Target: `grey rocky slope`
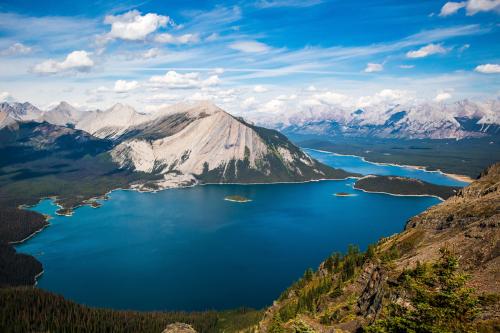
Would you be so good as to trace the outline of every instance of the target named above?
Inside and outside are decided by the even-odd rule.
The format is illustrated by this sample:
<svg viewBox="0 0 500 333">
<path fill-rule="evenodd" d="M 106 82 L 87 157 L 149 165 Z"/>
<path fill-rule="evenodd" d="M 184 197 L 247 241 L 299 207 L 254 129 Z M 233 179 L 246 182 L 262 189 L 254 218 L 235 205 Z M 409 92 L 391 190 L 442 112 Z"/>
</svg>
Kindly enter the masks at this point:
<svg viewBox="0 0 500 333">
<path fill-rule="evenodd" d="M 209 102 L 180 104 L 148 114 L 142 114 L 127 106 L 118 104 L 105 111 L 80 111 L 63 102 L 49 111 L 40 113 L 36 121 L 52 123 L 59 126 L 66 125 L 88 133 L 97 138 L 109 140 L 114 144 L 108 152 L 114 162 L 121 168 L 157 176 L 153 182 L 149 176 L 147 181 L 132 185 L 143 190 L 159 189 L 205 183 L 250 183 L 287 182 L 343 178 L 353 175 L 346 172 L 328 167 L 312 159 L 289 141 L 285 136 L 274 130 L 269 130 L 246 123 L 243 119 L 236 118 Z M 11 110 L 6 107 L 4 111 L 16 123 L 22 120 L 11 115 Z"/>
</svg>

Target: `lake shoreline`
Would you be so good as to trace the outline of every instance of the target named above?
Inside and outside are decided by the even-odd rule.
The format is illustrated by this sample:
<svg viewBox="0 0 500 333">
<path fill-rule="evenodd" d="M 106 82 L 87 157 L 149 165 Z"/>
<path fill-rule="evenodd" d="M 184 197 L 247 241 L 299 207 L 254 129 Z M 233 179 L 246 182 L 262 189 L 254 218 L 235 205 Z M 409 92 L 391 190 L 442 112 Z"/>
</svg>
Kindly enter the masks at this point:
<svg viewBox="0 0 500 333">
<path fill-rule="evenodd" d="M 363 156 L 361 156 L 350 154 L 342 154 L 329 151 L 322 150 L 310 148 L 303 148 L 306 149 L 323 153 L 334 154 L 332 155 L 339 156 L 356 157 L 367 163 L 383 166 L 387 166 L 404 167 L 422 171 L 430 173 L 439 173 L 455 180 L 469 184 L 475 180 L 470 177 L 466 175 L 463 175 L 451 173 L 446 173 L 439 169 L 433 170 L 428 170 L 426 166 L 420 166 L 401 164 L 370 161 Z"/>
</svg>

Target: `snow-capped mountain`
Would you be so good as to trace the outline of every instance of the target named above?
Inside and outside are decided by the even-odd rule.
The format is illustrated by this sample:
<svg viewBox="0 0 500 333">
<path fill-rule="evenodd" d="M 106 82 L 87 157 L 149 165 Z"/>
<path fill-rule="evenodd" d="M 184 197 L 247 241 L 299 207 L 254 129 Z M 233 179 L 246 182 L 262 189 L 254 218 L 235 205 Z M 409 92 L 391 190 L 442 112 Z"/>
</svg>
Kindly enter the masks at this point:
<svg viewBox="0 0 500 333">
<path fill-rule="evenodd" d="M 33 122 L 23 122 L 28 124 L 51 123 L 59 128 L 69 128 L 82 131 L 112 144 L 107 153 L 120 169 L 127 169 L 144 173 L 144 181 L 133 185 L 142 189 L 156 189 L 204 183 L 236 182 L 240 183 L 257 182 L 279 182 L 302 181 L 327 178 L 343 178 L 352 175 L 341 170 L 336 170 L 315 161 L 293 144 L 282 134 L 274 130 L 270 130 L 254 126 L 230 115 L 210 102 L 186 103 L 164 108 L 154 113 L 142 114 L 127 106 L 118 104 L 104 111 L 81 111 L 64 102 L 51 110 L 44 112 Z M 3 115 L 9 116 L 13 111 L 5 106 L 1 111 Z M 23 124 L 20 119 L 15 119 L 13 124 Z M 10 125 L 11 131 L 21 127 Z M 30 126 L 35 130 L 40 127 Z"/>
<path fill-rule="evenodd" d="M 40 110 L 31 104 L 27 102 L 23 103 L 10 103 L 4 102 L 0 104 L 0 128 L 13 123 L 17 121 L 27 121 L 38 120 L 43 115 L 43 111 Z"/>
<path fill-rule="evenodd" d="M 225 182 L 257 182 L 298 181 L 325 178 L 339 178 L 349 175 L 341 171 L 328 168 L 312 159 L 289 141 L 285 136 L 276 131 L 256 127 L 230 115 L 210 102 L 203 102 L 191 105 L 184 105 L 162 110 L 150 116 L 151 119 L 129 127 L 116 139 L 120 142 L 111 152 L 111 156 L 120 166 L 148 173 L 154 173 L 164 176 L 161 180 L 154 183 L 152 187 L 158 186 L 162 188 L 196 183 Z"/>
<path fill-rule="evenodd" d="M 272 118 L 252 119 L 260 125 L 275 128 L 287 134 L 310 134 L 334 136 L 338 135 L 349 136 L 371 136 L 383 138 L 424 139 L 459 139 L 500 135 L 500 101 L 494 100 L 481 103 L 464 100 L 452 104 L 428 103 L 405 105 L 383 106 L 379 105 L 362 109 L 352 110 L 336 107 L 324 107 L 302 110 L 290 114 L 276 115 Z"/>
</svg>

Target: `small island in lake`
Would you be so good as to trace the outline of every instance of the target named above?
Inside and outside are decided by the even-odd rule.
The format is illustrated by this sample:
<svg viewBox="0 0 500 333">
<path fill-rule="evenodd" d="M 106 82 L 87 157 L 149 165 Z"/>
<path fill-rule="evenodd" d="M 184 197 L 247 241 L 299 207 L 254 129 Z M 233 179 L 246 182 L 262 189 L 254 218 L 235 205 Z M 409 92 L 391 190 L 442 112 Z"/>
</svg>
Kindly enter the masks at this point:
<svg viewBox="0 0 500 333">
<path fill-rule="evenodd" d="M 252 201 L 251 199 L 238 195 L 231 195 L 226 197 L 223 199 L 227 201 L 243 203 Z"/>
<path fill-rule="evenodd" d="M 334 195 L 340 197 L 345 197 L 354 196 L 354 194 L 345 192 L 337 192 L 339 193 L 335 193 Z"/>
<path fill-rule="evenodd" d="M 368 176 L 355 181 L 354 188 L 367 192 L 378 193 L 384 193 L 396 195 L 426 195 L 439 197 L 444 200 L 456 194 L 460 187 L 453 187 L 428 183 L 417 179 L 395 176 Z"/>
</svg>

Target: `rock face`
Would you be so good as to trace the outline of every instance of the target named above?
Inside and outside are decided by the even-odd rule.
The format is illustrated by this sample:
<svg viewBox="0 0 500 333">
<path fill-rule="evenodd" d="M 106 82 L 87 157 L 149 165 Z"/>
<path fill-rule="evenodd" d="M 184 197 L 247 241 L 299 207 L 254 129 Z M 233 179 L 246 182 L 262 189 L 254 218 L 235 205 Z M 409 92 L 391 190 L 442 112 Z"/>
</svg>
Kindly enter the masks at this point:
<svg viewBox="0 0 500 333">
<path fill-rule="evenodd" d="M 119 133 L 116 139 L 120 142 L 111 152 L 113 159 L 122 167 L 144 172 L 164 175 L 163 180 L 153 185 L 161 188 L 198 183 L 241 182 L 281 182 L 329 178 L 344 178 L 349 174 L 328 168 L 312 159 L 292 144 L 281 133 L 253 126 L 227 113 L 211 103 L 200 103 L 188 108 L 182 108 L 158 114 L 152 119 L 127 128 Z"/>
<path fill-rule="evenodd" d="M 170 324 L 161 332 L 164 333 L 196 333 L 196 330 L 190 325 L 183 323 L 172 323 L 174 324 Z"/>
<path fill-rule="evenodd" d="M 319 332 L 333 332 L 337 330 L 356 332 L 383 316 L 392 305 L 396 304 L 405 308 L 411 308 L 410 297 L 407 290 L 401 288 L 403 273 L 422 264 L 436 262 L 441 256 L 440 249 L 448 249 L 459 260 L 459 269 L 470 275 L 467 287 L 473 287 L 476 295 L 494 295 L 491 301 L 481 303 L 481 310 L 474 323 L 492 328 L 500 319 L 500 304 L 498 297 L 500 290 L 500 219 L 500 163 L 497 163 L 484 172 L 480 178 L 445 201 L 410 219 L 403 233 L 381 240 L 361 261 L 356 255 L 351 255 L 349 260 L 336 267 L 331 258 L 321 264 L 317 272 L 304 278 L 291 287 L 267 311 L 259 326 L 260 332 L 268 332 L 278 325 L 286 331 L 293 328 L 299 321 L 304 322 Z M 358 258 L 358 265 L 351 278 L 345 278 L 346 262 L 352 262 L 352 258 Z"/>
<path fill-rule="evenodd" d="M 51 110 L 43 112 L 27 103 L 12 106 L 6 103 L 2 104 L 0 110 L 0 121 L 5 127 L 20 128 L 31 128 L 47 133 L 47 140 L 56 135 L 46 132 L 51 129 L 56 133 L 72 135 L 76 131 L 81 134 L 77 139 L 99 138 L 112 145 L 108 153 L 119 168 L 141 172 L 152 176 L 142 183 L 134 184 L 134 187 L 144 190 L 155 190 L 173 187 L 187 186 L 199 183 L 249 183 L 292 182 L 322 179 L 339 179 L 354 175 L 340 170 L 335 170 L 312 159 L 289 141 L 285 136 L 276 131 L 257 127 L 227 113 L 210 102 L 186 103 L 164 108 L 154 113 L 143 114 L 126 105 L 118 104 L 104 111 L 80 111 L 64 101 Z M 28 127 L 19 124 L 26 123 L 27 119 L 35 119 Z M 38 122 L 41 126 L 34 126 Z"/>
</svg>

